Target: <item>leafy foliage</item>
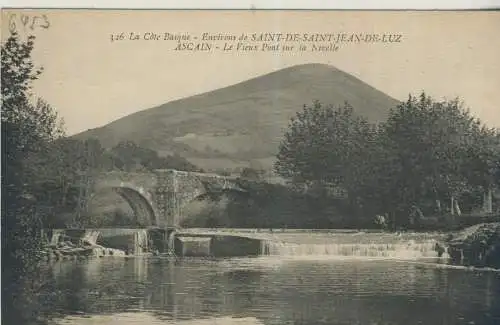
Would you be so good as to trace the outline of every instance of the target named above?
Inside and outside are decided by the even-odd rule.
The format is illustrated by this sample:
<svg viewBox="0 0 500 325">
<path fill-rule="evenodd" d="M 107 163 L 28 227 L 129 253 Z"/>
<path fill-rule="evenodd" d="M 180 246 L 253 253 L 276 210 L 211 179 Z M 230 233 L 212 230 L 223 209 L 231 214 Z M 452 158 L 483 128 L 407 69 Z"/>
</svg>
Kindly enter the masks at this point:
<svg viewBox="0 0 500 325">
<path fill-rule="evenodd" d="M 500 161 L 500 139 L 498 131 L 487 127 L 469 113 L 459 100 L 435 101 L 423 92 L 418 98 L 412 96 L 405 102 L 392 109 L 387 120 L 377 125 L 370 125 L 365 119 L 355 116 L 353 108 L 347 104 L 337 109 L 316 102 L 311 106 L 307 106 L 293 118 L 281 144 L 275 167 L 278 174 L 288 179 L 296 187 L 309 192 L 318 188 L 325 190 L 329 187 L 344 189 L 348 194 L 350 205 L 358 214 L 371 215 L 391 215 L 393 222 L 408 226 L 423 215 L 445 213 L 440 202 L 451 199 L 455 204 L 447 211 L 452 213 L 458 210 L 459 199 L 465 196 L 477 196 L 477 192 L 485 192 L 497 186 Z"/>
<path fill-rule="evenodd" d="M 484 267 L 484 266 L 496 268 L 500 268 L 500 223 L 496 223 L 492 222 L 478 225 L 465 229 L 460 233 L 458 233 L 456 238 L 452 238 L 449 243 L 449 250 L 451 257 L 453 263 L 460 264 L 471 265 Z"/>
<path fill-rule="evenodd" d="M 465 193 L 473 191 L 478 187 L 487 190 L 493 186 L 493 176 L 495 165 L 495 161 L 499 161 L 500 153 L 497 131 L 484 126 L 468 112 L 458 100 L 444 101 L 434 101 L 429 97 L 422 93 L 418 99 L 412 96 L 393 111 L 384 127 L 385 135 L 388 139 L 389 149 L 395 157 L 394 161 L 399 172 L 395 177 L 398 186 L 394 189 L 398 194 L 397 200 L 405 206 L 418 205 L 424 205 L 431 201 L 437 202 L 436 212 L 443 212 L 439 202 L 447 198 L 458 198 Z"/>
<path fill-rule="evenodd" d="M 63 124 L 54 109 L 42 99 L 36 97 L 31 93 L 32 82 L 38 78 L 43 69 L 36 68 L 31 56 L 33 50 L 35 38 L 30 36 L 23 40 L 18 34 L 14 33 L 1 46 L 2 142 L 2 261 L 5 266 L 2 273 L 4 297 L 14 297 L 6 300 L 3 317 L 11 322 L 30 323 L 36 315 L 29 315 L 18 310 L 30 302 L 13 299 L 16 297 L 36 297 L 37 285 L 30 283 L 27 287 L 27 280 L 35 275 L 42 253 L 41 230 L 46 227 L 60 227 L 66 224 L 70 215 L 74 212 L 79 199 L 79 193 L 74 184 L 80 181 L 81 174 L 101 170 L 121 169 L 130 170 L 135 168 L 148 170 L 160 168 L 171 168 L 189 170 L 198 170 L 195 166 L 179 156 L 160 157 L 155 151 L 137 146 L 133 143 L 120 144 L 115 148 L 107 151 L 96 138 L 81 141 L 64 137 Z M 114 220 L 121 220 L 122 215 L 118 212 L 108 217 Z M 19 290 L 27 290 L 28 286 L 33 292 L 27 295 L 19 294 Z"/>
<path fill-rule="evenodd" d="M 355 177 L 352 168 L 353 157 L 363 153 L 372 138 L 372 129 L 365 119 L 355 116 L 352 107 L 346 103 L 343 107 L 335 108 L 331 106 L 323 106 L 317 101 L 311 106 L 307 106 L 293 118 L 280 146 L 275 168 L 278 174 L 306 188 L 319 184 L 330 184 L 334 186 L 344 186 L 350 177 Z"/>
<path fill-rule="evenodd" d="M 122 141 L 112 148 L 108 154 L 113 162 L 113 168 L 126 171 L 141 170 L 170 169 L 174 169 L 188 171 L 199 171 L 201 170 L 192 164 L 184 158 L 178 155 L 172 155 L 164 157 L 158 155 L 156 151 L 151 149 L 138 146 L 137 144 L 131 141 Z"/>
<path fill-rule="evenodd" d="M 39 77 L 42 69 L 36 69 L 31 59 L 31 54 L 34 44 L 34 37 L 29 37 L 25 41 L 14 32 L 1 47 L 2 115 L 1 119 L 2 135 L 2 178 L 2 261 L 5 266 L 2 273 L 3 297 L 13 297 L 6 300 L 3 317 L 13 323 L 14 321 L 27 322 L 31 316 L 19 310 L 25 304 L 15 299 L 17 290 L 26 287 L 26 275 L 35 273 L 40 254 L 40 231 L 43 226 L 39 211 L 40 202 L 36 190 L 39 179 L 34 162 L 49 154 L 49 147 L 51 142 L 63 135 L 61 124 L 55 111 L 42 99 L 32 100 L 31 92 L 31 82 Z M 36 286 L 33 282 L 29 288 L 36 291 Z M 51 167 L 45 166 L 44 170 Z"/>
</svg>

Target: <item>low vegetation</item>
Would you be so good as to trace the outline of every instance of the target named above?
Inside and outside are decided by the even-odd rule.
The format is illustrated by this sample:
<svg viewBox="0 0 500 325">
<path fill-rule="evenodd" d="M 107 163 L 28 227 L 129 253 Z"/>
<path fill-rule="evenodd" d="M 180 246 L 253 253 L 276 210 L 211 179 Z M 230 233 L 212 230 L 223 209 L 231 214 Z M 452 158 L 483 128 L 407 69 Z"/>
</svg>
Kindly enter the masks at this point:
<svg viewBox="0 0 500 325">
<path fill-rule="evenodd" d="M 464 265 L 500 268 L 500 223 L 494 223 L 480 224 L 468 228 L 451 237 L 447 244 L 449 247 L 449 252 L 453 262 L 459 264 Z"/>
</svg>

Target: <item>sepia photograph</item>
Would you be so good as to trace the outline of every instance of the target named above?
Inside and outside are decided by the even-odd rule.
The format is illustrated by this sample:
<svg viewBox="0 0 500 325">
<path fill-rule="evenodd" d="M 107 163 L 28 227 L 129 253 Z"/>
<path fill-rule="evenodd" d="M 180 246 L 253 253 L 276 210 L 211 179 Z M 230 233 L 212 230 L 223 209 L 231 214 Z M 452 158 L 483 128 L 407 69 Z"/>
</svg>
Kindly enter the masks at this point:
<svg viewBox="0 0 500 325">
<path fill-rule="evenodd" d="M 103 324 L 260 325 L 500 325 L 500 28 L 500 10 L 397 11 L 371 10 L 206 10 L 1 9 L 2 245 L 2 324 L 79 325 Z"/>
</svg>

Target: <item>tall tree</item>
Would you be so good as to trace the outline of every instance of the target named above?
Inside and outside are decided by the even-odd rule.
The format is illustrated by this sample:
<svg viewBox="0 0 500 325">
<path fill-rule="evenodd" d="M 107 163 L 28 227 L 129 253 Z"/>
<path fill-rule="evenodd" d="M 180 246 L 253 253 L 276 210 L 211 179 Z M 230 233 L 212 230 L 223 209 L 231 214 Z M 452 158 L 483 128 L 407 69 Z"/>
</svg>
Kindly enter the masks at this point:
<svg viewBox="0 0 500 325">
<path fill-rule="evenodd" d="M 33 157 L 46 154 L 50 142 L 62 135 L 62 130 L 57 115 L 51 107 L 42 100 L 37 100 L 33 103 L 31 93 L 32 81 L 37 79 L 42 70 L 34 67 L 31 57 L 35 38 L 31 36 L 23 40 L 14 32 L 1 47 L 1 78 L 2 112 L 1 120 L 2 134 L 2 174 L 3 178 L 2 189 L 2 261 L 4 266 L 2 270 L 2 289 L 5 297 L 12 297 L 1 304 L 5 308 L 2 316 L 11 321 L 27 315 L 18 309 L 23 307 L 23 303 L 15 300 L 15 290 L 22 286 L 26 274 L 36 270 L 40 242 L 39 237 L 42 224 L 37 212 L 36 193 L 32 192 L 37 182 L 36 173 L 31 172 Z M 16 317 L 11 319 L 7 316 Z"/>
<path fill-rule="evenodd" d="M 373 129 L 364 118 L 356 116 L 352 107 L 347 103 L 343 106 L 336 108 L 330 105 L 326 106 L 317 101 L 311 106 L 306 106 L 292 119 L 280 145 L 275 168 L 278 175 L 288 179 L 293 183 L 303 188 L 312 188 L 316 186 L 322 187 L 326 185 L 337 187 L 349 188 L 351 183 L 358 173 L 357 168 L 361 162 L 360 157 L 368 147 L 373 133 Z"/>
<path fill-rule="evenodd" d="M 483 211 L 489 213 L 493 212 L 492 193 L 495 189 L 500 187 L 500 183 L 496 179 L 500 172 L 500 133 L 497 129 L 485 127 L 484 125 L 474 133 L 472 139 L 471 144 L 466 148 L 465 153 L 466 158 L 462 166 L 461 171 L 467 179 L 470 188 L 476 188 L 483 192 Z"/>
<path fill-rule="evenodd" d="M 487 193 L 498 184 L 500 160 L 500 136 L 497 130 L 488 128 L 470 114 L 459 100 L 437 101 L 423 93 L 418 97 L 411 96 L 391 110 L 387 121 L 376 126 L 369 125 L 363 118 L 355 116 L 352 107 L 346 105 L 338 109 L 315 102 L 312 106 L 307 106 L 292 120 L 281 144 L 275 166 L 277 173 L 302 188 L 319 188 L 323 190 L 331 185 L 347 190 L 350 206 L 364 213 L 391 214 L 391 221 L 402 225 L 408 225 L 410 215 L 421 216 L 427 213 L 442 213 L 446 210 L 452 213 L 461 213 L 459 199 L 466 193 L 474 193 L 479 189 Z"/>
<path fill-rule="evenodd" d="M 399 173 L 397 177 L 398 187 L 394 189 L 402 203 L 407 206 L 424 205 L 432 201 L 436 202 L 436 210 L 442 209 L 441 201 L 446 198 L 450 199 L 448 207 L 451 213 L 460 213 L 458 199 L 462 193 L 475 186 L 490 187 L 496 150 L 493 142 L 496 138 L 494 131 L 487 128 L 477 119 L 473 117 L 458 99 L 447 101 L 435 101 L 423 92 L 419 97 L 409 96 L 408 100 L 392 110 L 385 126 L 385 134 L 399 166 Z"/>
</svg>

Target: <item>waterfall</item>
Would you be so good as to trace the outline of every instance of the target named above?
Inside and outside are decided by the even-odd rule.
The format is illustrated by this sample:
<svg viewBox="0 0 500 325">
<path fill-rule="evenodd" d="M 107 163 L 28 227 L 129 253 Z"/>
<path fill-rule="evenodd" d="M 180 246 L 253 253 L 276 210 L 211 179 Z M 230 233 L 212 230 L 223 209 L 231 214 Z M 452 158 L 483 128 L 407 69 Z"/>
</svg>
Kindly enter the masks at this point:
<svg viewBox="0 0 500 325">
<path fill-rule="evenodd" d="M 148 233 L 146 229 L 142 229 L 137 231 L 134 236 L 134 254 L 137 255 L 143 254 L 148 252 L 149 251 L 148 246 L 149 246 L 149 242 Z"/>
<path fill-rule="evenodd" d="M 430 257 L 438 257 L 438 253 L 436 250 L 436 240 L 426 240 L 417 242 L 413 240 L 391 243 L 288 243 L 272 240 L 263 240 L 261 243 L 261 255 L 296 257 L 357 257 L 380 258 L 411 259 Z"/>
<path fill-rule="evenodd" d="M 169 254 L 171 254 L 175 255 L 175 240 L 176 234 L 175 230 L 171 232 L 169 236 L 168 234 L 168 243 L 167 250 Z"/>
<path fill-rule="evenodd" d="M 64 233 L 64 231 L 62 230 L 54 229 L 52 233 L 52 235 L 50 245 L 57 245 L 59 242 L 61 237 Z"/>
<path fill-rule="evenodd" d="M 82 242 L 85 243 L 92 245 L 97 245 L 97 241 L 100 235 L 100 231 L 86 230 L 84 234 L 81 239 Z"/>
</svg>

